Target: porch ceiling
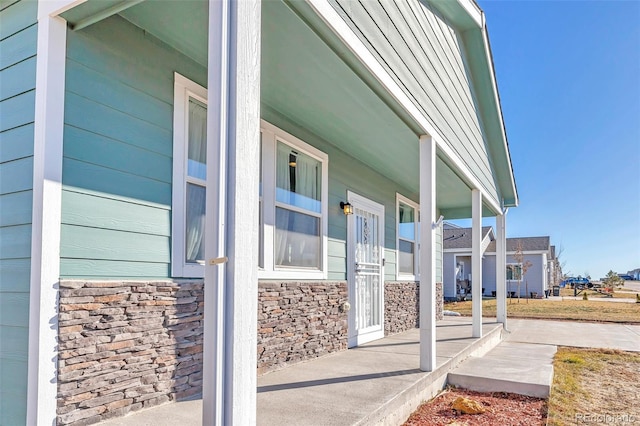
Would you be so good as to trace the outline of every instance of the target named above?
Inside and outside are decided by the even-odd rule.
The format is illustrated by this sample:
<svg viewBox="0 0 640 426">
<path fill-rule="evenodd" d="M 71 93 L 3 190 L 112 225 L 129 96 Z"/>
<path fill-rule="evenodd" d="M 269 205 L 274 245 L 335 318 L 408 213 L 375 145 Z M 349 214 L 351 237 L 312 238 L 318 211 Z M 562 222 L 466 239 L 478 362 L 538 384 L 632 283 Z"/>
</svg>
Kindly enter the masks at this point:
<svg viewBox="0 0 640 426">
<path fill-rule="evenodd" d="M 414 123 L 409 123 L 397 113 L 398 107 L 381 98 L 370 85 L 370 76 L 362 76 L 362 66 L 355 64 L 340 51 L 332 49 L 320 32 L 282 1 L 263 1 L 262 6 L 262 57 L 261 100 L 263 108 L 268 108 L 322 138 L 415 194 L 419 194 L 419 138 Z M 119 15 L 204 66 L 207 64 L 207 1 L 145 1 L 121 11 Z M 471 194 L 468 185 L 439 157 L 437 161 L 437 205 L 447 219 L 471 217 Z M 118 1 L 90 0 L 63 14 L 71 25 L 93 16 L 98 16 Z"/>
</svg>

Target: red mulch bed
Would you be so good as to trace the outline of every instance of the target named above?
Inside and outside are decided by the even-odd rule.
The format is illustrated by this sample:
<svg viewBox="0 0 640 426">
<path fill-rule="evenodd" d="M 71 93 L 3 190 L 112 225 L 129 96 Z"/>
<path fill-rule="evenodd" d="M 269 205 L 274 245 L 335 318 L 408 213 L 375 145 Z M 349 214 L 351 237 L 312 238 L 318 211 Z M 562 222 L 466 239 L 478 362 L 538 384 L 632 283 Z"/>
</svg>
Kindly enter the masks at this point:
<svg viewBox="0 0 640 426">
<path fill-rule="evenodd" d="M 516 426 L 544 425 L 546 421 L 547 405 L 546 400 L 520 395 L 501 392 L 487 393 L 471 391 L 464 389 L 449 388 L 432 400 L 421 405 L 409 418 L 403 426 L 437 426 L 452 425 L 485 426 L 505 425 Z M 451 409 L 452 402 L 460 396 L 474 400 L 481 403 L 486 409 L 485 413 L 476 415 L 466 414 L 459 415 Z"/>
</svg>

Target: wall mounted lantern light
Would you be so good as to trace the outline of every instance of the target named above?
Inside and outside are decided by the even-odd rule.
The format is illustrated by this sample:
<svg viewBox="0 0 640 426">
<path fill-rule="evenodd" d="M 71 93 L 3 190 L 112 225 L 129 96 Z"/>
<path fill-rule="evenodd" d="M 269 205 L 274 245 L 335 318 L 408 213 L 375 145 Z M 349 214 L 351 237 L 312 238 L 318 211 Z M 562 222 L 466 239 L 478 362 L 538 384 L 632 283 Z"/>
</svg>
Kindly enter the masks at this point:
<svg viewBox="0 0 640 426">
<path fill-rule="evenodd" d="M 340 202 L 340 206 L 343 211 L 345 215 L 349 215 L 353 214 L 353 207 L 350 203 L 346 202 Z"/>
</svg>

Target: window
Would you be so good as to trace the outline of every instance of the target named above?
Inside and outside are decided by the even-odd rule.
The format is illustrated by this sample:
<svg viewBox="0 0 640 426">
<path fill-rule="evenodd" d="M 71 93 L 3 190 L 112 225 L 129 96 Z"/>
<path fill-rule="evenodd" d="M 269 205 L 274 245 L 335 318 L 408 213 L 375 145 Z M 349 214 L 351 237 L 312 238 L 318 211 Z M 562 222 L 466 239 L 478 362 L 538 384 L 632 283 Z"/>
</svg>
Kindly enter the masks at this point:
<svg viewBox="0 0 640 426">
<path fill-rule="evenodd" d="M 263 121 L 261 154 L 262 172 L 260 190 L 260 242 L 261 246 L 259 264 L 261 278 L 301 278 L 322 279 L 326 278 L 327 241 L 327 176 L 328 158 L 326 154 L 270 124 Z"/>
<path fill-rule="evenodd" d="M 175 74 L 174 91 L 173 177 L 172 198 L 172 276 L 177 277 L 204 277 L 204 242 L 206 179 L 206 140 L 207 118 L 207 90 L 177 73 Z"/>
<path fill-rule="evenodd" d="M 397 273 L 398 279 L 417 279 L 419 275 L 419 242 L 419 208 L 418 204 L 397 193 Z"/>
<path fill-rule="evenodd" d="M 522 265 L 520 264 L 507 264 L 506 267 L 506 279 L 509 281 L 519 281 L 522 277 Z"/>
</svg>

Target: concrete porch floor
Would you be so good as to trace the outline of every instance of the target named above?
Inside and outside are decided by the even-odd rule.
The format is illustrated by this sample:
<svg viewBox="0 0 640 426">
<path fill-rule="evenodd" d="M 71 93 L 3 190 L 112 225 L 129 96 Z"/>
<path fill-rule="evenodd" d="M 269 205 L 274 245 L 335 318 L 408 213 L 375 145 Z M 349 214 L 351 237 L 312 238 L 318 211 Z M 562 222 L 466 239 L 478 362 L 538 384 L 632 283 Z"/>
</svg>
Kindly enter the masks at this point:
<svg viewBox="0 0 640 426">
<path fill-rule="evenodd" d="M 419 330 L 415 329 L 395 335 L 352 349 L 299 364 L 259 377 L 257 392 L 257 425 L 273 425 L 331 425 L 400 424 L 416 409 L 420 402 L 431 398 L 444 386 L 448 372 L 470 356 L 482 356 L 501 341 L 503 330 L 501 324 L 485 319 L 482 339 L 471 338 L 471 317 L 447 317 L 437 323 L 436 338 L 437 370 L 430 373 L 420 372 L 419 367 Z M 138 426 L 201 425 L 201 413 L 202 401 L 198 399 L 169 404 L 130 414 L 126 417 L 102 422 L 102 426 Z"/>
</svg>

